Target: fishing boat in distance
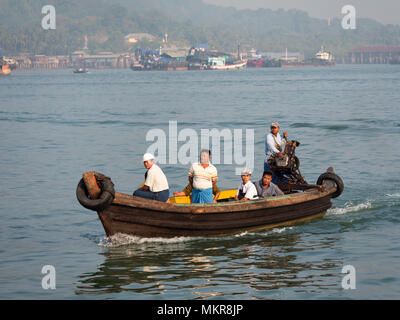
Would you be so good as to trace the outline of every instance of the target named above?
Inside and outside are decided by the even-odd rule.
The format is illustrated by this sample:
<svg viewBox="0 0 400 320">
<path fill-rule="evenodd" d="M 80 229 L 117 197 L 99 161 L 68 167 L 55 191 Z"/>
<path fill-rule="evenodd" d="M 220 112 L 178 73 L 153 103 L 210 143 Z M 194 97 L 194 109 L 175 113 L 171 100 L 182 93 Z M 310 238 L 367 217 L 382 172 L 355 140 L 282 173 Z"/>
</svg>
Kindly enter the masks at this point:
<svg viewBox="0 0 400 320">
<path fill-rule="evenodd" d="M 195 204 L 191 202 L 189 197 L 171 197 L 167 203 L 142 198 L 127 194 L 115 192 L 113 183 L 110 178 L 96 172 L 87 172 L 79 182 L 76 191 L 76 195 L 79 202 L 83 207 L 97 212 L 107 236 L 111 236 L 118 233 L 147 237 L 172 237 L 183 236 L 198 237 L 221 236 L 288 225 L 322 217 L 331 206 L 331 199 L 337 197 L 343 192 L 344 184 L 340 177 L 335 174 L 333 168 L 328 168 L 326 172 L 320 175 L 315 185 L 308 184 L 301 175 L 299 169 L 299 160 L 294 155 L 294 148 L 300 143 L 293 141 L 285 148 L 285 158 L 269 163 L 270 168 L 279 168 L 278 177 L 281 171 L 289 181 L 279 187 L 285 192 L 283 196 L 269 197 L 257 200 L 235 201 L 236 189 L 222 191 L 217 203 L 205 204 Z M 291 148 L 292 152 L 286 152 Z"/>
<path fill-rule="evenodd" d="M 7 76 L 11 75 L 11 70 L 9 66 L 7 64 L 3 65 L 0 62 L 0 76 Z"/>
<path fill-rule="evenodd" d="M 208 60 L 207 69 L 212 70 L 229 70 L 244 69 L 246 66 L 248 61 L 247 59 L 243 60 L 239 60 L 229 63 L 231 62 L 226 61 L 225 57 L 210 57 Z"/>
<path fill-rule="evenodd" d="M 133 63 L 130 65 L 130 69 L 134 71 L 141 71 L 145 70 L 145 68 L 143 64 L 137 63 Z"/>
<path fill-rule="evenodd" d="M 88 69 L 84 68 L 77 68 L 73 70 L 73 73 L 88 73 Z"/>
<path fill-rule="evenodd" d="M 6 59 L 2 54 L 0 49 L 0 76 L 7 76 L 11 74 L 11 69 Z"/>
<path fill-rule="evenodd" d="M 313 58 L 312 61 L 313 65 L 329 66 L 333 66 L 335 65 L 335 61 L 334 57 L 332 53 L 324 50 L 323 45 L 320 50 L 316 53 L 314 60 Z"/>
</svg>

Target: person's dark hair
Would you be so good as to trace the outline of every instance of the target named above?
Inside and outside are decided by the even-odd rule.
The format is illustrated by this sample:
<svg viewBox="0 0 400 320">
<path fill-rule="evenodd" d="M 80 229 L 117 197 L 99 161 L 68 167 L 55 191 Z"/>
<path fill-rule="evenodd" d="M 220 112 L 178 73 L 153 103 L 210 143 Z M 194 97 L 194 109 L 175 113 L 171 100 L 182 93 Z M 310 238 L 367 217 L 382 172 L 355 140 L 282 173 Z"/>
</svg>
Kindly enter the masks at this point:
<svg viewBox="0 0 400 320">
<path fill-rule="evenodd" d="M 266 170 L 264 171 L 262 176 L 265 177 L 263 176 L 268 175 L 272 177 L 273 175 L 272 171 L 268 170 Z"/>
<path fill-rule="evenodd" d="M 200 154 L 204 152 L 208 152 L 208 153 L 211 158 L 211 150 L 207 149 L 202 149 L 200 153 Z"/>
</svg>

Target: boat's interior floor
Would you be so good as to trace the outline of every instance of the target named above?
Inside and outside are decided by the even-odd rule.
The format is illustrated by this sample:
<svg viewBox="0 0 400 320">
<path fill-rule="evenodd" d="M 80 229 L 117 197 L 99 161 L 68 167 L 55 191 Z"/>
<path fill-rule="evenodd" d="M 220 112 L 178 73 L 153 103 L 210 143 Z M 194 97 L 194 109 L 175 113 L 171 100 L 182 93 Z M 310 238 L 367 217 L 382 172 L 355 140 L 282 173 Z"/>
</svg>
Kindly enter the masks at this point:
<svg viewBox="0 0 400 320">
<path fill-rule="evenodd" d="M 229 190 L 225 190 L 221 191 L 220 195 L 217 201 L 219 203 L 226 202 L 235 201 L 235 196 L 237 192 L 237 189 L 231 189 Z M 169 200 L 170 203 L 186 204 L 190 204 L 191 202 L 191 197 L 189 196 L 178 196 L 176 197 L 170 197 Z M 296 191 L 292 191 L 284 194 L 292 194 L 299 193 Z"/>
</svg>

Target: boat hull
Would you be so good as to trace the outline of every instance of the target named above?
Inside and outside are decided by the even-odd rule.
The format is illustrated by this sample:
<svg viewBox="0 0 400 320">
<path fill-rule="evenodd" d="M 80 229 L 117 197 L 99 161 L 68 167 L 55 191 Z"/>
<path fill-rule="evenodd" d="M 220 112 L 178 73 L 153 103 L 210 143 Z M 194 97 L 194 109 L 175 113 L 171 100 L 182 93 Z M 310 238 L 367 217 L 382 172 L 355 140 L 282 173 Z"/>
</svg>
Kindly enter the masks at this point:
<svg viewBox="0 0 400 320">
<path fill-rule="evenodd" d="M 162 203 L 157 201 L 147 200 L 116 192 L 114 202 L 104 210 L 97 213 L 108 236 L 120 233 L 146 237 L 170 237 L 185 236 L 196 237 L 221 236 L 288 225 L 322 217 L 331 206 L 331 192 L 315 191 L 251 201 L 201 205 L 189 204 L 180 204 Z"/>
</svg>

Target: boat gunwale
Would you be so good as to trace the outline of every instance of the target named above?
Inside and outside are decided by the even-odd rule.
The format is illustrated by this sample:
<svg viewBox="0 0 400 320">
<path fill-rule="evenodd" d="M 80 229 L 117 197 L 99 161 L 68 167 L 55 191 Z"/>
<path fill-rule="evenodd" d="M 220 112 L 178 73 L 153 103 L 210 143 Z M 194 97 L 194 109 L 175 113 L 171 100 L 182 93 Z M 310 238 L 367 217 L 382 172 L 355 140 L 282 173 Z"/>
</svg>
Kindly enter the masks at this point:
<svg viewBox="0 0 400 320">
<path fill-rule="evenodd" d="M 114 201 L 111 205 L 123 206 L 151 211 L 181 214 L 217 214 L 237 212 L 246 212 L 255 210 L 273 208 L 290 205 L 295 205 L 300 203 L 314 200 L 328 196 L 336 191 L 336 187 L 329 187 L 324 190 L 326 191 L 312 190 L 307 190 L 303 192 L 292 194 L 288 194 L 277 197 L 270 197 L 261 199 L 245 201 L 239 201 L 219 203 L 201 204 L 187 204 L 167 203 L 136 197 L 132 195 L 116 192 Z"/>
</svg>

